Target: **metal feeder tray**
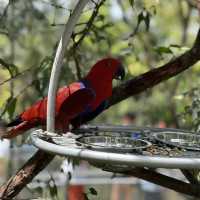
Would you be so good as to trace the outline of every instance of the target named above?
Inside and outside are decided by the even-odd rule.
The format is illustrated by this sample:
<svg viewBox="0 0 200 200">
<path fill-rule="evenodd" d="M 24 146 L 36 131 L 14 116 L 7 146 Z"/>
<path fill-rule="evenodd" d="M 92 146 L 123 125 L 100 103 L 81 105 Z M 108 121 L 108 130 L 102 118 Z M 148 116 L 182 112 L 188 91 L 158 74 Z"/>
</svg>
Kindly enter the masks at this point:
<svg viewBox="0 0 200 200">
<path fill-rule="evenodd" d="M 177 147 L 183 148 L 188 150 L 199 151 L 200 151 L 200 135 L 190 133 L 190 134 L 182 132 L 177 132 L 179 133 L 173 132 L 168 131 L 166 132 L 155 133 L 152 135 L 156 138 L 155 139 L 163 143 Z"/>
<path fill-rule="evenodd" d="M 125 153 L 132 152 L 135 150 L 139 150 L 144 149 L 152 145 L 151 144 L 151 143 L 147 141 L 139 139 L 135 139 L 130 137 L 110 136 L 102 135 L 98 135 L 100 136 L 83 136 L 79 138 L 76 139 L 78 146 L 79 144 L 91 149 L 92 150 L 108 152 L 112 152 L 114 153 L 118 152 Z"/>
<path fill-rule="evenodd" d="M 31 137 L 34 145 L 43 150 L 51 153 L 69 157 L 83 159 L 100 168 L 105 169 L 113 169 L 113 171 L 129 169 L 133 167 L 168 168 L 181 169 L 200 169 L 200 151 L 200 146 L 198 146 L 199 141 L 199 136 L 187 131 L 176 129 L 167 129 L 143 127 L 123 126 L 86 126 L 76 130 L 76 134 L 71 137 L 64 135 L 60 136 L 56 134 L 45 132 L 41 130 L 37 130 L 32 133 Z M 176 147 L 181 147 L 180 153 L 176 154 L 166 155 L 159 154 L 154 155 L 146 154 L 148 149 L 150 149 L 156 146 L 158 142 L 162 144 L 158 147 L 167 151 L 171 148 L 179 149 Z M 190 147 L 187 142 L 187 139 L 192 142 L 193 138 L 195 140 L 194 147 Z M 138 149 L 141 151 L 132 151 Z M 153 146 L 150 146 L 151 142 Z"/>
</svg>

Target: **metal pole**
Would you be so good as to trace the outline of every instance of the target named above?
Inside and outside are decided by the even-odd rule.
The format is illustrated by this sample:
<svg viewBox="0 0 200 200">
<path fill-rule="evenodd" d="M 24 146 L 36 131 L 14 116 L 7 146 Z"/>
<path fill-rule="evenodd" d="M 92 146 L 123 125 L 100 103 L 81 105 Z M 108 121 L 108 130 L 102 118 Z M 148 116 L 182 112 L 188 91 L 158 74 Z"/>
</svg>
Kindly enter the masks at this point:
<svg viewBox="0 0 200 200">
<path fill-rule="evenodd" d="M 56 54 L 54 61 L 50 78 L 48 94 L 47 114 L 47 131 L 50 132 L 54 132 L 55 130 L 55 103 L 56 93 L 58 85 L 58 81 L 61 70 L 63 60 L 65 51 L 70 41 L 71 36 L 75 26 L 81 14 L 83 9 L 88 2 L 90 0 L 79 0 L 79 1 L 73 11 L 73 12 L 69 18 L 68 22 L 66 24 L 62 35 L 57 49 Z"/>
<path fill-rule="evenodd" d="M 56 94 L 58 85 L 58 81 L 61 70 L 63 60 L 65 51 L 70 41 L 71 36 L 75 26 L 85 6 L 88 2 L 90 0 L 79 0 L 79 1 L 74 9 L 65 26 L 56 52 L 56 56 L 55 56 L 53 65 L 50 78 L 48 94 L 48 98 L 47 103 L 48 101 L 47 108 L 47 131 L 50 132 L 55 132 L 55 110 Z M 68 178 L 67 176 L 66 186 L 65 190 L 67 190 L 69 182 Z M 67 193 L 66 196 L 67 198 Z"/>
</svg>

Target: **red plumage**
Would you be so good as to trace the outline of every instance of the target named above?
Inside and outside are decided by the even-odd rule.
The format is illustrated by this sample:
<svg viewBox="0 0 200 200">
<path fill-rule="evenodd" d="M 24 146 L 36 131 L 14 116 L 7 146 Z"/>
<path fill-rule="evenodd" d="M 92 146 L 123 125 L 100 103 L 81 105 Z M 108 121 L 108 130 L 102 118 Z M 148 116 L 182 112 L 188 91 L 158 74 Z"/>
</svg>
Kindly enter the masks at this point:
<svg viewBox="0 0 200 200">
<path fill-rule="evenodd" d="M 57 131 L 67 131 L 71 120 L 89 108 L 91 112 L 97 108 L 103 101 L 109 98 L 112 94 L 112 79 L 119 75 L 118 72 L 121 67 L 121 63 L 116 59 L 111 58 L 107 58 L 99 61 L 93 66 L 91 70 L 86 77 L 82 81 L 73 83 L 67 86 L 62 87 L 58 90 L 56 98 L 55 127 Z M 47 96 L 45 98 L 37 102 L 18 116 L 17 120 L 17 124 L 13 123 L 15 126 L 10 129 L 8 132 L 1 137 L 5 138 L 11 138 L 16 136 L 20 134 L 29 129 L 39 125 L 45 126 L 46 122 L 47 108 Z"/>
<path fill-rule="evenodd" d="M 24 121 L 31 121 L 36 119 L 40 121 L 45 123 L 47 112 L 47 97 L 45 97 L 45 98 L 37 102 L 32 106 L 22 113 L 20 116 Z M 73 83 L 68 86 L 65 86 L 59 89 L 57 93 L 56 100 L 56 109 L 55 113 L 56 117 L 58 116 L 61 111 L 61 107 L 66 100 L 76 92 L 80 90 L 81 90 L 81 83 L 77 82 Z M 69 116 L 74 114 L 72 113 L 68 113 Z M 74 112 L 76 112 L 76 108 L 74 108 Z"/>
</svg>

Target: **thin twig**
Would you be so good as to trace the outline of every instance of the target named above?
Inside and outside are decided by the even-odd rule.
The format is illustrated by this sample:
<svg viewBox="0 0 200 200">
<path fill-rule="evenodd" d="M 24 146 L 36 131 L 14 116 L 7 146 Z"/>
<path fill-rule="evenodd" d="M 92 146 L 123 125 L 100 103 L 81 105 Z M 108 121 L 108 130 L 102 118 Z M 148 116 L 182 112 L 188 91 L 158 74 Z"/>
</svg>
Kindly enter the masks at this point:
<svg viewBox="0 0 200 200">
<path fill-rule="evenodd" d="M 27 73 L 28 72 L 32 71 L 33 69 L 33 71 L 41 69 L 45 62 L 47 62 L 47 60 L 50 60 L 50 57 L 45 57 L 42 61 L 40 65 L 37 67 L 36 68 L 30 67 L 24 70 L 9 78 L 1 82 L 0 81 L 0 86 L 10 81 L 12 81 Z M 10 66 L 14 66 L 18 68 L 20 67 L 15 66 L 17 65 L 7 63 L 2 59 L 0 57 L 0 64 L 2 64 L 7 70 Z M 36 77 L 35 79 L 37 79 Z"/>
<path fill-rule="evenodd" d="M 29 82 L 25 87 L 24 87 L 15 95 L 11 97 L 8 98 L 6 106 L 5 106 L 3 111 L 1 112 L 0 117 L 1 118 L 5 113 L 12 103 L 13 103 L 14 99 L 16 99 L 20 96 L 24 94 L 27 90 L 27 88 L 31 87 L 34 83 L 35 80 L 34 79 L 30 81 Z"/>
<path fill-rule="evenodd" d="M 0 59 L 0 65 L 1 65 L 7 69 L 10 69 L 8 68 L 13 67 L 18 68 L 15 64 L 11 63 L 7 63 L 6 61 L 1 58 Z"/>
<path fill-rule="evenodd" d="M 95 19 L 98 14 L 100 7 L 104 4 L 106 0 L 102 0 L 99 4 L 97 4 L 90 18 L 87 23 L 86 28 L 82 31 L 82 35 L 76 43 L 74 43 L 73 48 L 74 49 L 76 49 L 80 44 L 88 33 L 92 26 Z"/>
<path fill-rule="evenodd" d="M 117 87 L 113 89 L 113 94 L 108 103 L 111 106 L 121 101 L 126 99 L 131 96 L 134 95 L 138 94 L 145 90 L 154 86 L 184 71 L 194 64 L 200 60 L 200 28 L 199 30 L 196 39 L 192 48 L 191 49 L 180 56 L 158 68 L 155 68 L 139 76 L 134 79 L 129 80 Z"/>
<path fill-rule="evenodd" d="M 17 77 L 18 79 L 20 75 L 21 76 L 28 72 L 32 70 L 33 69 L 29 68 L 27 69 L 26 69 L 21 72 L 20 72 L 14 76 L 11 77 L 1 82 L 0 81 L 0 86 L 5 84 L 5 83 L 15 80 Z"/>
<path fill-rule="evenodd" d="M 77 57 L 78 56 L 76 52 L 78 46 L 80 46 L 80 45 L 84 39 L 87 35 L 93 24 L 93 23 L 99 12 L 100 7 L 105 3 L 105 0 L 101 0 L 99 4 L 95 2 L 92 2 L 96 5 L 92 14 L 90 18 L 87 23 L 83 22 L 85 23 L 80 23 L 77 25 L 81 25 L 86 24 L 86 26 L 83 30 L 78 33 L 74 33 L 72 36 L 72 38 L 74 42 L 72 49 L 73 56 L 75 64 L 77 75 L 78 79 L 81 79 L 82 75 L 80 66 L 79 61 Z M 75 36 L 81 34 L 81 36 L 77 42 L 75 42 Z"/>
</svg>

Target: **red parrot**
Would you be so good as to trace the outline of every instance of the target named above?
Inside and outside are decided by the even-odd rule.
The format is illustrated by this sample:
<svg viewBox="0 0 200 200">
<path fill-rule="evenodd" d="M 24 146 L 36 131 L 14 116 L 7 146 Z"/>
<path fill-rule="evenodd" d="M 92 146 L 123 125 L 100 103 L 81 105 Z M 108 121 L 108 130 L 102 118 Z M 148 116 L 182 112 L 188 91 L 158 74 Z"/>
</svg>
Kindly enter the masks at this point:
<svg viewBox="0 0 200 200">
<path fill-rule="evenodd" d="M 66 132 L 71 124 L 76 128 L 82 124 L 93 119 L 106 108 L 106 104 L 107 100 L 112 94 L 112 79 L 123 79 L 125 74 L 124 69 L 120 61 L 114 58 L 105 58 L 98 61 L 92 68 L 86 76 L 86 77 L 79 81 L 63 87 L 58 90 L 56 97 L 55 128 L 57 132 Z M 10 128 L 2 136 L 2 138 L 12 138 L 32 128 L 40 125 L 44 127 L 46 123 L 47 107 L 47 96 L 43 99 L 38 101 L 19 115 L 15 120 L 6 125 L 7 128 Z"/>
</svg>

